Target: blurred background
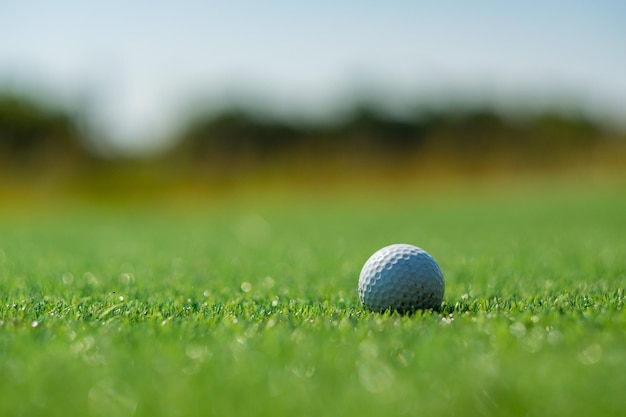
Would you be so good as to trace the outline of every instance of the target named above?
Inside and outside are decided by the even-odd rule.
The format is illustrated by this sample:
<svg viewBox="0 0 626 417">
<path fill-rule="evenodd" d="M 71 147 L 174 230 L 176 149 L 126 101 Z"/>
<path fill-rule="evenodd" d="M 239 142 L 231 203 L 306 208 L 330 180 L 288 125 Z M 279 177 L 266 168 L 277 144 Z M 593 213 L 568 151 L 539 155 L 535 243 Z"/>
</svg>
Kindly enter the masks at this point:
<svg viewBox="0 0 626 417">
<path fill-rule="evenodd" d="M 493 178 L 512 175 L 622 176 L 626 170 L 626 3 L 615 1 L 534 1 L 512 4 L 491 1 L 459 2 L 330 2 L 298 3 L 275 0 L 260 2 L 193 1 L 173 3 L 111 1 L 97 4 L 64 0 L 48 4 L 28 2 L 0 3 L 0 201 L 6 204 L 35 196 L 56 197 L 70 196 L 87 197 L 212 196 L 236 187 L 325 187 L 335 184 L 381 184 Z"/>
</svg>

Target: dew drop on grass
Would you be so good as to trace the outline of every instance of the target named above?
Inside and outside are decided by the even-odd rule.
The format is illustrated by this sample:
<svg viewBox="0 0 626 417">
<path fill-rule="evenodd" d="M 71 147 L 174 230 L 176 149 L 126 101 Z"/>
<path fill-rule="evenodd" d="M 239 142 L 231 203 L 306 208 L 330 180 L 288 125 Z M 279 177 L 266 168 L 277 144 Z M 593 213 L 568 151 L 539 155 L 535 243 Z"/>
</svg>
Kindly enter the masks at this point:
<svg viewBox="0 0 626 417">
<path fill-rule="evenodd" d="M 101 380 L 94 385 L 88 392 L 88 402 L 90 413 L 94 416 L 112 416 L 129 417 L 134 415 L 138 404 L 137 398 L 134 392 L 130 386 L 122 381 L 106 380 Z"/>
<path fill-rule="evenodd" d="M 295 364 L 288 367 L 288 369 L 295 377 L 300 378 L 310 378 L 314 375 L 315 371 L 315 366 L 311 365 L 303 364 Z"/>
<path fill-rule="evenodd" d="M 98 281 L 94 274 L 90 272 L 86 272 L 83 274 L 83 278 L 88 285 L 94 286 L 98 285 Z"/>
<path fill-rule="evenodd" d="M 602 356 L 602 347 L 598 344 L 593 344 L 581 352 L 578 356 L 579 361 L 584 365 L 593 365 L 597 363 L 601 360 Z"/>
<path fill-rule="evenodd" d="M 119 275 L 118 279 L 121 284 L 128 285 L 133 283 L 134 281 L 134 277 L 132 274 L 124 272 Z"/>
<path fill-rule="evenodd" d="M 274 287 L 275 283 L 274 279 L 268 276 L 263 279 L 263 285 L 264 287 L 269 289 Z"/>
<path fill-rule="evenodd" d="M 191 344 L 186 346 L 185 352 L 187 357 L 194 361 L 199 362 L 203 362 L 211 356 L 207 346 Z"/>
<path fill-rule="evenodd" d="M 510 334 L 517 338 L 523 338 L 526 334 L 526 328 L 523 323 L 519 322 L 514 322 L 516 323 L 511 324 L 509 328 Z"/>
<path fill-rule="evenodd" d="M 557 330 L 550 330 L 547 335 L 546 338 L 547 342 L 551 345 L 557 345 L 561 343 L 563 339 L 563 336 L 561 332 Z"/>
<path fill-rule="evenodd" d="M 543 346 L 545 337 L 545 332 L 543 328 L 539 327 L 533 327 L 529 333 L 529 337 L 525 338 L 524 348 L 531 353 L 535 353 L 541 350 Z"/>
<path fill-rule="evenodd" d="M 75 343 L 71 344 L 69 348 L 71 353 L 75 355 L 79 355 L 80 354 L 88 351 L 95 346 L 95 340 L 92 336 L 88 336 L 84 338 L 75 342 Z"/>
<path fill-rule="evenodd" d="M 446 325 L 451 324 L 454 322 L 454 318 L 453 314 L 449 314 L 447 317 L 443 317 L 441 320 L 441 323 Z"/>
<path fill-rule="evenodd" d="M 359 382 L 364 389 L 372 393 L 380 393 L 388 390 L 393 383 L 395 377 L 391 368 L 383 362 L 378 360 L 371 360 L 363 362 L 358 365 Z"/>
<path fill-rule="evenodd" d="M 413 362 L 415 356 L 414 352 L 410 351 L 406 349 L 403 349 L 398 355 L 397 360 L 398 358 L 398 362 L 401 366 L 406 367 Z"/>
<path fill-rule="evenodd" d="M 64 285 L 69 285 L 73 283 L 74 278 L 73 274 L 71 272 L 67 272 L 62 275 L 62 281 Z"/>
<path fill-rule="evenodd" d="M 305 339 L 306 336 L 305 335 L 303 331 L 299 329 L 296 329 L 292 332 L 291 337 L 291 341 L 296 344 L 298 344 L 302 343 Z"/>
</svg>

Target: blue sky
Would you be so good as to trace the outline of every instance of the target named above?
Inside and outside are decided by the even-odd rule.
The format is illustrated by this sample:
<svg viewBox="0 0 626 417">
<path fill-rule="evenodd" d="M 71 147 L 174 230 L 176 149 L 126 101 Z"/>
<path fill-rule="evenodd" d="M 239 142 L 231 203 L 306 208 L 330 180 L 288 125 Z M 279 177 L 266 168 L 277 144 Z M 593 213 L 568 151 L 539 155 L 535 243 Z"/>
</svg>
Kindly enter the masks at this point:
<svg viewBox="0 0 626 417">
<path fill-rule="evenodd" d="M 457 91 L 494 100 L 512 97 L 541 100 L 574 98 L 593 111 L 615 119 L 626 118 L 626 2 L 610 1 L 497 2 L 493 1 L 327 1 L 307 2 L 268 0 L 264 1 L 98 2 L 72 1 L 32 2 L 0 2 L 0 86 L 40 88 L 84 107 L 94 123 L 101 126 L 121 143 L 138 144 L 156 140 L 175 126 L 185 106 L 201 97 L 209 97 L 217 107 L 223 98 L 236 93 L 281 111 L 322 114 L 353 90 L 368 89 L 399 103 L 422 95 L 434 100 L 440 95 Z"/>
</svg>

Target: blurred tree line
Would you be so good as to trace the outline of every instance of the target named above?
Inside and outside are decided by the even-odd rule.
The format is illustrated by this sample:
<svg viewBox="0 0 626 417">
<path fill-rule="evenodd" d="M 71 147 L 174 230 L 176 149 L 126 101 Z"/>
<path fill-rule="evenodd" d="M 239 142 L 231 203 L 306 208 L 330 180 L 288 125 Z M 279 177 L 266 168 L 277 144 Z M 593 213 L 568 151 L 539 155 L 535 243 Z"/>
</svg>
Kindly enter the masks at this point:
<svg viewBox="0 0 626 417">
<path fill-rule="evenodd" d="M 3 168 L 26 169 L 33 169 L 43 165 L 55 165 L 59 163 L 78 163 L 84 158 L 90 158 L 84 147 L 84 139 L 78 130 L 76 121 L 68 114 L 58 109 L 49 109 L 42 104 L 22 97 L 12 96 L 0 96 L 0 162 Z"/>
<path fill-rule="evenodd" d="M 158 171 L 164 180 L 175 181 L 190 179 L 221 179 L 248 175 L 264 170 L 276 170 L 288 177 L 296 170 L 314 172 L 353 170 L 364 172 L 386 168 L 409 171 L 429 166 L 466 173 L 508 169 L 533 169 L 585 163 L 612 163 L 618 165 L 625 161 L 626 135 L 588 118 L 550 111 L 522 118 L 510 117 L 493 109 L 481 107 L 462 109 L 446 108 L 435 111 L 415 111 L 412 116 L 394 116 L 373 105 L 357 104 L 342 118 L 332 121 L 305 122 L 265 116 L 238 108 L 230 108 L 193 119 L 172 139 L 173 147 L 150 159 L 131 159 L 122 154 L 104 156 L 93 150 L 94 139 L 85 129 L 81 129 L 79 119 L 66 111 L 43 105 L 25 96 L 0 95 L 0 173 L 5 179 L 10 175 L 28 178 L 38 175 L 49 176 L 52 171 L 58 176 L 87 179 L 105 184 L 115 177 L 149 176 Z"/>
</svg>

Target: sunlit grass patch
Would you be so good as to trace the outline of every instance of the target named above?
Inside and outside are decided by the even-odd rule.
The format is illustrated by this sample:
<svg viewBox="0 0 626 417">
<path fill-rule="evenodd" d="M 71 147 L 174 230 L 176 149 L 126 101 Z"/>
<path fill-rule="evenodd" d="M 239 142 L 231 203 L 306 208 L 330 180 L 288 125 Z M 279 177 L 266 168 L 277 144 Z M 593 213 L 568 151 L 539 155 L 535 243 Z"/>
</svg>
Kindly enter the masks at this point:
<svg viewBox="0 0 626 417">
<path fill-rule="evenodd" d="M 626 202 L 621 193 L 584 189 L 579 192 L 482 195 L 459 194 L 424 201 L 426 195 L 382 196 L 373 202 L 365 198 L 282 200 L 243 200 L 218 206 L 152 209 L 72 205 L 34 216 L 2 217 L 0 226 L 0 415 L 166 415 L 459 415 L 621 415 L 625 405 L 622 392 L 626 386 L 626 315 L 624 311 Z M 439 262 L 447 283 L 441 311 L 419 311 L 412 315 L 370 313 L 360 306 L 356 289 L 360 268 L 374 250 L 392 242 L 414 243 L 428 250 Z"/>
</svg>

